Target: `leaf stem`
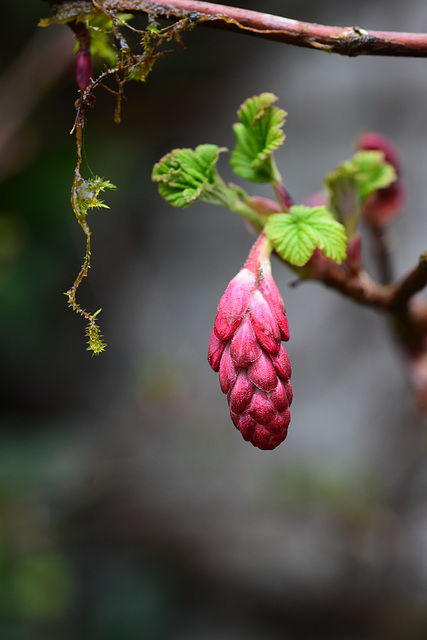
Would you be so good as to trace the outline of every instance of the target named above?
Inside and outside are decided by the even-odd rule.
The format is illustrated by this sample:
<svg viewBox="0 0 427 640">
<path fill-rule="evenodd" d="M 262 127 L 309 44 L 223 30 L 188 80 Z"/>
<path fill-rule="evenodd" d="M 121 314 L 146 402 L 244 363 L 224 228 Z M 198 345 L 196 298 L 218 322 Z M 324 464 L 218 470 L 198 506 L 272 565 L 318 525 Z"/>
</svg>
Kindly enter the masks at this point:
<svg viewBox="0 0 427 640">
<path fill-rule="evenodd" d="M 258 231 L 262 231 L 269 216 L 259 214 L 252 208 L 237 198 L 233 204 L 229 204 L 227 208 L 228 208 L 239 215 L 243 217 L 255 227 Z"/>
<path fill-rule="evenodd" d="M 289 212 L 290 208 L 295 204 L 295 202 L 287 189 L 281 180 L 277 181 L 275 180 L 273 183 L 274 191 L 283 211 Z"/>
</svg>

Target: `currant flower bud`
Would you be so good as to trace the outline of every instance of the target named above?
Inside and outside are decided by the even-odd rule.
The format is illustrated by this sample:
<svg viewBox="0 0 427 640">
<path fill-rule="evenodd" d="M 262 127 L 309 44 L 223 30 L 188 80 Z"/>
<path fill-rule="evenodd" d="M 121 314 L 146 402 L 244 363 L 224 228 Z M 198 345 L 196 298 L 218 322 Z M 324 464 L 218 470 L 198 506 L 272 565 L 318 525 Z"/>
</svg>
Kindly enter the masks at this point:
<svg viewBox="0 0 427 640">
<path fill-rule="evenodd" d="M 359 139 L 358 144 L 358 149 L 366 151 L 381 151 L 386 162 L 394 167 L 396 174 L 396 180 L 387 187 L 380 189 L 371 195 L 366 201 L 362 210 L 362 217 L 365 222 L 374 226 L 387 224 L 399 215 L 406 199 L 406 191 L 401 180 L 400 160 L 399 155 L 394 145 L 387 137 L 375 132 L 369 132 L 362 135 Z"/>
<path fill-rule="evenodd" d="M 287 353 L 281 342 L 289 340 L 289 330 L 283 301 L 272 276 L 269 255 L 272 248 L 263 232 L 252 249 L 244 267 L 230 282 L 218 305 L 218 311 L 211 336 L 207 360 L 214 371 L 218 372 L 222 392 L 227 395 L 231 419 L 246 441 L 261 449 L 274 449 L 286 438 L 290 419 L 290 405 L 292 401 L 291 366 Z"/>
<path fill-rule="evenodd" d="M 92 77 L 92 62 L 90 52 L 88 49 L 80 49 L 76 54 L 76 64 L 75 68 L 76 80 L 79 87 L 83 93 L 90 85 Z"/>
<path fill-rule="evenodd" d="M 400 172 L 400 159 L 396 148 L 389 138 L 377 132 L 366 132 L 360 136 L 357 146 L 359 150 L 368 151 L 381 151 L 383 154 L 385 162 L 393 166 L 398 176 Z"/>
</svg>

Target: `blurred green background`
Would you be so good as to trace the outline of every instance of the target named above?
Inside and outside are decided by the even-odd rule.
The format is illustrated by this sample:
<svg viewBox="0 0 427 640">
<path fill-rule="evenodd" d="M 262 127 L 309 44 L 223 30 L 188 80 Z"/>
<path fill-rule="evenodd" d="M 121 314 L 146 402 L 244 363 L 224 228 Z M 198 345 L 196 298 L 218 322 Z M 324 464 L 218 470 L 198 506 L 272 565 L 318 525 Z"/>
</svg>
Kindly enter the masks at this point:
<svg viewBox="0 0 427 640">
<path fill-rule="evenodd" d="M 247 96 L 272 90 L 289 113 L 286 142 L 278 160 L 288 186 L 297 200 L 319 189 L 323 175 L 351 153 L 355 137 L 365 129 L 379 130 L 393 139 L 401 150 L 408 188 L 408 210 L 395 227 L 396 273 L 402 274 L 425 248 L 425 61 L 417 60 L 347 59 L 202 27 L 183 37 L 188 48 L 158 62 L 146 85 L 128 83 L 120 126 L 113 123 L 114 97 L 98 90 L 95 107 L 87 112 L 84 171 L 106 177 L 119 188 L 104 197 L 111 209 L 91 212 L 93 266 L 77 297 L 85 308 L 103 308 L 99 321 L 109 348 L 98 359 L 85 351 L 84 322 L 67 308 L 65 296 L 79 269 L 86 245 L 69 203 L 76 154 L 72 128 L 78 94 L 73 71 L 73 37 L 64 26 L 37 28 L 38 19 L 50 15 L 46 1 L 5 2 L 0 57 L 0 286 L 1 421 L 0 444 L 0 638 L 7 640 L 134 640 L 424 639 L 427 635 L 427 468 L 425 464 L 425 420 L 416 413 L 383 319 L 311 283 L 291 290 L 293 276 L 276 263 L 273 268 L 289 313 L 295 399 L 289 439 L 274 452 L 260 452 L 243 441 L 230 422 L 226 402 L 205 359 L 218 299 L 245 259 L 253 240 L 237 218 L 203 204 L 179 212 L 162 203 L 150 178 L 152 165 L 171 148 L 209 142 L 232 148 L 235 111 Z M 423 2 L 335 2 L 247 1 L 245 7 L 309 21 L 398 30 L 427 30 L 427 13 Z M 221 169 L 227 179 L 233 179 L 225 157 Z"/>
</svg>

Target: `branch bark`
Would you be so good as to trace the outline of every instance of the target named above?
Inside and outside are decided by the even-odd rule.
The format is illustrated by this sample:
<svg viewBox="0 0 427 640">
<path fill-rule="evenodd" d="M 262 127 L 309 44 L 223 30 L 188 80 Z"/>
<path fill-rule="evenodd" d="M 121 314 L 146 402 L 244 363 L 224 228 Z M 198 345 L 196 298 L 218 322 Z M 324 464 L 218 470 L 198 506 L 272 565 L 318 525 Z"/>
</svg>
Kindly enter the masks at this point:
<svg viewBox="0 0 427 640">
<path fill-rule="evenodd" d="M 343 27 L 323 25 L 295 20 L 255 11 L 195 0 L 159 0 L 155 1 L 135 0 L 100 0 L 96 3 L 108 12 L 129 12 L 135 14 L 150 14 L 160 17 L 181 19 L 186 18 L 215 27 L 237 31 L 306 48 L 312 48 L 348 56 L 369 55 L 411 57 L 427 57 L 427 34 L 373 30 L 369 31 L 356 26 Z M 54 3 L 53 9 L 56 16 L 64 20 L 67 15 L 72 19 L 79 13 L 90 11 L 94 6 L 90 0 L 76 0 Z"/>
<path fill-rule="evenodd" d="M 336 290 L 357 302 L 378 310 L 400 315 L 406 313 L 414 296 L 422 291 L 427 285 L 427 251 L 421 255 L 418 263 L 407 275 L 400 280 L 393 283 L 385 284 L 378 283 L 371 279 L 367 272 L 362 269 L 352 274 L 345 264 L 338 264 L 320 255 L 316 259 L 312 258 L 306 267 L 302 268 L 301 273 L 302 279 L 311 279 L 321 281 L 327 286 Z M 417 309 L 417 315 L 421 315 L 421 303 Z M 423 307 L 427 315 L 427 304 L 423 303 Z"/>
<path fill-rule="evenodd" d="M 411 362 L 411 367 L 416 365 L 423 374 L 416 377 L 414 386 L 419 387 L 418 391 L 427 410 L 427 361 L 425 357 L 427 352 L 427 302 L 415 296 L 427 286 L 427 251 L 421 255 L 417 265 L 404 277 L 400 280 L 390 284 L 381 284 L 372 280 L 366 271 L 362 269 L 356 272 L 352 272 L 347 267 L 346 263 L 338 264 L 326 258 L 320 254 L 311 259 L 307 266 L 302 268 L 302 279 L 316 280 L 358 303 L 388 314 L 391 318 L 395 336 L 398 342 Z"/>
<path fill-rule="evenodd" d="M 390 307 L 395 311 L 399 311 L 407 306 L 411 298 L 427 286 L 427 251 L 421 255 L 418 263 L 398 285 L 396 285 Z"/>
</svg>

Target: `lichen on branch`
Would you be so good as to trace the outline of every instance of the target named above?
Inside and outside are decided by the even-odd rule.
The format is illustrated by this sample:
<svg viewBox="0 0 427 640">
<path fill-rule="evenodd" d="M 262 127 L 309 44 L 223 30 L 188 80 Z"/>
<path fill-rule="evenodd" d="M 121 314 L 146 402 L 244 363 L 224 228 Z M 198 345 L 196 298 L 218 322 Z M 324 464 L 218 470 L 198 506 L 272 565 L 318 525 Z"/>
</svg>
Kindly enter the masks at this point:
<svg viewBox="0 0 427 640">
<path fill-rule="evenodd" d="M 113 184 L 107 180 L 97 177 L 87 180 L 81 176 L 80 169 L 82 158 L 82 128 L 79 124 L 76 129 L 77 152 L 78 158 L 75 170 L 71 194 L 71 204 L 77 219 L 86 237 L 86 249 L 82 266 L 72 286 L 66 293 L 69 306 L 77 313 L 83 316 L 88 321 L 86 332 L 88 340 L 88 349 L 97 355 L 104 351 L 105 345 L 98 325 L 95 319 L 101 310 L 92 314 L 81 307 L 76 300 L 76 292 L 84 277 L 88 276 L 91 260 L 91 233 L 87 218 L 88 210 L 92 208 L 109 208 L 99 197 L 99 194 L 107 189 L 116 188 Z"/>
</svg>

